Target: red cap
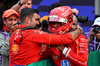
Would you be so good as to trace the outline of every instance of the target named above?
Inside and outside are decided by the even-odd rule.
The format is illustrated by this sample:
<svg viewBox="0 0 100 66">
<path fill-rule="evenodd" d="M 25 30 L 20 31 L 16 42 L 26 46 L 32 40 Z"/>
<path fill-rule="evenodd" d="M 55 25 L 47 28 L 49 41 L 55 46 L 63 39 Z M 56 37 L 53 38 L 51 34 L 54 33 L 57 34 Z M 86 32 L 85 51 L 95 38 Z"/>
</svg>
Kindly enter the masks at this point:
<svg viewBox="0 0 100 66">
<path fill-rule="evenodd" d="M 12 9 L 10 9 L 6 10 L 3 14 L 2 18 L 3 20 L 5 16 L 6 18 L 12 15 L 13 14 L 14 14 L 19 17 L 18 13 L 16 11 Z"/>
</svg>

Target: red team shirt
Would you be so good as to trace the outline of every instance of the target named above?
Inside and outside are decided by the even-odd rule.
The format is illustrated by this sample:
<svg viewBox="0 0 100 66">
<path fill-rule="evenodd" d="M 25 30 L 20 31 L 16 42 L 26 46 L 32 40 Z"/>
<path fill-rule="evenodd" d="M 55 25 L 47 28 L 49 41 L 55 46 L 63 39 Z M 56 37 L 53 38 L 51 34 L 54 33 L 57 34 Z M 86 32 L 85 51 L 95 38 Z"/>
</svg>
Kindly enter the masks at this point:
<svg viewBox="0 0 100 66">
<path fill-rule="evenodd" d="M 87 59 L 88 59 L 88 43 L 84 35 L 81 35 L 72 43 L 71 44 L 66 44 L 66 47 L 70 48 L 71 49 L 70 52 L 68 54 L 67 58 L 65 57 L 65 55 L 62 54 L 60 56 L 59 54 L 57 55 L 57 53 L 56 52 L 61 52 L 59 50 L 55 50 L 55 51 L 53 50 L 48 51 L 50 52 L 51 56 L 56 65 L 56 66 L 61 66 L 62 63 L 62 66 L 63 66 L 64 63 L 69 63 L 67 64 L 68 66 L 87 66 Z M 56 49 L 57 49 L 57 48 Z M 58 55 L 59 55 L 59 56 Z"/>
<path fill-rule="evenodd" d="M 42 31 L 41 31 L 34 29 L 30 29 L 23 31 L 20 30 L 22 29 L 17 29 L 17 30 L 13 32 L 11 36 L 9 41 L 10 45 L 10 66 L 15 65 L 27 65 L 31 63 L 33 63 L 40 60 L 40 54 L 41 44 L 45 44 L 50 45 L 48 44 L 53 45 L 59 45 L 63 44 L 63 45 L 67 43 L 69 44 L 69 43 L 73 42 L 73 39 L 71 34 L 70 33 L 63 35 L 58 35 L 48 34 Z M 23 36 L 21 43 L 18 44 L 14 42 L 14 40 L 17 34 L 22 34 Z M 23 28 L 27 26 L 24 25 L 22 25 L 18 28 Z"/>
</svg>

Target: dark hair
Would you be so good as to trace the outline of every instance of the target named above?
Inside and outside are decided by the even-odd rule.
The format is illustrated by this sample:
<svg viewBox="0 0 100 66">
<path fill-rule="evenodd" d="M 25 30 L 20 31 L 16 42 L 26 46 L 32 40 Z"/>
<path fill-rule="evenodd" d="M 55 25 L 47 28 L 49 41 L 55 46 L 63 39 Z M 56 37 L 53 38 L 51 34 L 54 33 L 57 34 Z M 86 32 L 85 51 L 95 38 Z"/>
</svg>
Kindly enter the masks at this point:
<svg viewBox="0 0 100 66">
<path fill-rule="evenodd" d="M 64 6 L 60 3 L 56 2 L 52 4 L 49 9 L 49 14 L 51 10 L 57 7 L 62 6 Z"/>
<path fill-rule="evenodd" d="M 4 23 L 3 22 L 2 17 L 0 17 L 0 31 L 2 31 Z"/>
<path fill-rule="evenodd" d="M 20 20 L 22 24 L 24 22 L 26 17 L 27 17 L 31 18 L 35 12 L 36 13 L 39 14 L 39 11 L 35 9 L 29 8 L 24 8 L 23 10 L 22 8 L 20 15 Z"/>
</svg>

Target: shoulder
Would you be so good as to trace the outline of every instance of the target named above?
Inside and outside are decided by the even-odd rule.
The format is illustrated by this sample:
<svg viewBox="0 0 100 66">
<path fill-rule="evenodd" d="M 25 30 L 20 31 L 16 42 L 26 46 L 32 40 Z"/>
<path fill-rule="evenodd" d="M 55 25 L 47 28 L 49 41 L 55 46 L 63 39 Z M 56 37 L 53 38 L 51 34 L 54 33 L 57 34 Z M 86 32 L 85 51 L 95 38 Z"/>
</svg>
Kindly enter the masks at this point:
<svg viewBox="0 0 100 66">
<path fill-rule="evenodd" d="M 14 37 L 16 37 L 14 36 L 20 32 L 20 29 L 16 29 L 13 33 L 11 33 L 10 39 Z"/>
<path fill-rule="evenodd" d="M 34 29 L 32 30 L 26 30 L 26 32 L 30 32 L 28 33 L 32 32 L 32 34 L 47 34 L 47 32 L 42 31 Z"/>
<path fill-rule="evenodd" d="M 4 35 L 8 34 L 5 32 L 0 31 L 0 38 L 3 37 L 4 37 Z"/>
<path fill-rule="evenodd" d="M 82 34 L 80 35 L 79 36 L 76 40 L 80 42 L 85 42 L 86 44 L 87 40 L 86 37 Z"/>
<path fill-rule="evenodd" d="M 78 38 L 87 38 L 82 34 L 80 35 L 79 36 Z"/>
</svg>

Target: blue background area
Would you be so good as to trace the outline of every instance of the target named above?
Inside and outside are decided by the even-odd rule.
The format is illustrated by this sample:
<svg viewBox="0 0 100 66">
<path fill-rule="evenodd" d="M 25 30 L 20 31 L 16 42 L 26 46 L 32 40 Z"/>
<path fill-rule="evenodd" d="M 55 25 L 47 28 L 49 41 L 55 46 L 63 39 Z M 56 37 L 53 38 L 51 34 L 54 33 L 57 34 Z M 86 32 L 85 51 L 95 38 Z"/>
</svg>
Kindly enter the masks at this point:
<svg viewBox="0 0 100 66">
<path fill-rule="evenodd" d="M 94 0 L 88 0 L 88 3 L 87 0 L 82 1 L 84 0 L 33 0 L 33 4 L 32 8 L 38 9 L 39 11 L 39 15 L 42 17 L 46 15 L 48 15 L 49 10 L 49 6 L 50 7 L 52 3 L 59 2 L 64 5 L 66 5 L 66 4 L 72 8 L 75 8 L 79 10 L 79 14 L 77 15 L 88 16 L 88 20 L 89 20 L 87 24 L 80 23 L 80 24 L 82 27 L 84 31 L 84 32 L 88 32 L 90 29 L 91 27 L 92 29 L 92 25 L 95 18 L 94 9 Z"/>
</svg>

